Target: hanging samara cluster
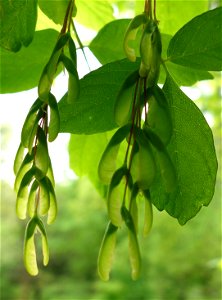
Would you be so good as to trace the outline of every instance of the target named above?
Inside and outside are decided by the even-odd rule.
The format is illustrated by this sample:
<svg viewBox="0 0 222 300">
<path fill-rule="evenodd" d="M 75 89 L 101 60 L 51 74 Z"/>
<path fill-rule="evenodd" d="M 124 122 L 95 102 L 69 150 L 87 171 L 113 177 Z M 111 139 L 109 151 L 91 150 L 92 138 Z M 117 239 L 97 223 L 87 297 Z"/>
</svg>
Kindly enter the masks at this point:
<svg viewBox="0 0 222 300">
<path fill-rule="evenodd" d="M 144 227 L 143 232 L 145 236 L 148 234 L 152 225 L 152 207 L 149 189 L 152 185 L 157 174 L 157 168 L 159 169 L 162 177 L 166 193 L 170 193 L 174 190 L 176 183 L 176 175 L 174 166 L 167 152 L 166 147 L 171 138 L 172 132 L 172 125 L 170 113 L 167 101 L 161 88 L 157 85 L 161 61 L 161 53 L 162 49 L 161 38 L 155 14 L 155 0 L 154 3 L 154 18 L 152 17 L 151 2 L 146 0 L 145 12 L 135 17 L 130 23 L 126 32 L 124 42 L 124 48 L 126 55 L 130 61 L 135 62 L 136 58 L 135 50 L 129 46 L 129 42 L 135 39 L 139 27 L 142 27 L 142 33 L 140 43 L 140 51 L 141 61 L 139 69 L 128 76 L 124 82 L 117 97 L 114 110 L 115 121 L 120 128 L 115 133 L 108 144 L 101 158 L 98 169 L 99 176 L 102 182 L 109 185 L 107 204 L 108 214 L 110 220 L 101 245 L 98 260 L 98 273 L 103 280 L 108 280 L 111 268 L 116 241 L 117 231 L 125 224 L 128 230 L 129 248 L 129 255 L 132 272 L 132 279 L 136 280 L 140 274 L 141 264 L 141 259 L 138 241 L 138 208 L 137 197 L 140 192 L 144 195 L 145 208 Z M 126 154 L 122 164 L 117 168 L 117 160 L 119 149 L 125 143 Z"/>
</svg>

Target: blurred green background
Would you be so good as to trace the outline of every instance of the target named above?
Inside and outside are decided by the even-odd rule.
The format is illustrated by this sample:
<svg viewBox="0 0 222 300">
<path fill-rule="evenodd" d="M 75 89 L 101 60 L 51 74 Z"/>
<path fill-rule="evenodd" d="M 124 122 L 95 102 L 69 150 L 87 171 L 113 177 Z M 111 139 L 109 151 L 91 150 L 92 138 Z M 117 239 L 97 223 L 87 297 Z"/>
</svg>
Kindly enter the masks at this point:
<svg viewBox="0 0 222 300">
<path fill-rule="evenodd" d="M 105 283 L 99 279 L 96 268 L 97 256 L 106 225 L 108 221 L 105 202 L 99 195 L 87 178 L 83 178 L 64 182 L 57 186 L 57 193 L 59 212 L 56 222 L 47 228 L 50 250 L 50 261 L 47 267 L 43 269 L 41 258 L 39 262 L 40 272 L 37 277 L 30 277 L 26 272 L 23 265 L 22 257 L 25 222 L 17 220 L 15 213 L 15 194 L 9 184 L 4 179 L 1 183 L 1 293 L 0 300 L 78 300 L 82 299 L 107 300 L 111 299 L 122 300 L 134 299 L 143 300 L 217 300 L 221 299 L 221 170 L 219 168 L 214 198 L 208 208 L 203 208 L 195 218 L 182 227 L 172 218 L 165 213 L 154 210 L 154 222 L 152 230 L 148 238 L 139 237 L 143 262 L 143 267 L 140 279 L 134 283 L 131 279 L 128 258 L 128 245 L 127 236 L 123 230 L 119 231 L 115 259 L 110 281 Z M 217 80 L 200 84 L 209 88 L 205 96 L 201 96 L 196 102 L 211 123 L 213 130 L 218 159 L 221 163 L 221 78 L 217 74 Z M 10 129 L 1 125 L 1 142 L 3 150 L 7 150 L 10 138 Z M 0 158 L 2 163 L 5 158 Z"/>
</svg>

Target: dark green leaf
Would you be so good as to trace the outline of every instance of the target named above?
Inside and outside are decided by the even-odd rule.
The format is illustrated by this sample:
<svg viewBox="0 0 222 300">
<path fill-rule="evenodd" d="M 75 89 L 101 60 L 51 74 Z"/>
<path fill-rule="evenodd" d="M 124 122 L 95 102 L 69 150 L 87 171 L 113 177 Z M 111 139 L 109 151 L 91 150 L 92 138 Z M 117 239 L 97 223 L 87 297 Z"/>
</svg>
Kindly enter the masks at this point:
<svg viewBox="0 0 222 300">
<path fill-rule="evenodd" d="M 66 100 L 66 94 L 59 103 L 59 109 L 61 121 L 60 132 L 67 132 L 79 134 L 90 134 L 102 132 L 110 130 L 116 127 L 114 120 L 114 106 L 117 95 L 123 82 L 129 74 L 138 68 L 138 64 L 129 62 L 128 60 L 121 60 L 104 66 L 90 73 L 80 80 L 80 95 L 78 99 L 75 103 L 75 105 L 68 104 Z"/>
<path fill-rule="evenodd" d="M 30 89 L 38 85 L 38 81 L 42 72 L 43 67 L 47 62 L 50 56 L 58 36 L 58 32 L 51 29 L 39 31 L 38 30 L 35 34 L 34 40 L 28 48 L 23 48 L 22 50 L 15 54 L 0 48 L 0 59 L 1 63 L 0 82 L 0 93 L 12 93 Z"/>
<path fill-rule="evenodd" d="M 218 71 L 222 70 L 222 21 L 222 7 L 220 7 L 205 13 L 196 17 L 182 27 L 175 35 L 170 42 L 168 50 L 168 55 L 170 60 L 175 63 L 192 68 L 196 68 L 201 70 Z"/>
<path fill-rule="evenodd" d="M 32 40 L 34 35 L 36 22 L 37 18 L 37 0 L 12 0 L 14 1 L 6 0 L 1 0 L 1 22 L 0 43 L 1 47 L 11 51 L 15 52 L 19 51 L 23 44 L 26 48 L 30 44 Z"/>
<path fill-rule="evenodd" d="M 152 202 L 157 208 L 161 210 L 165 209 L 170 215 L 178 219 L 180 224 L 184 224 L 190 219 L 196 215 L 203 205 L 206 206 L 210 203 L 214 193 L 215 181 L 217 170 L 217 162 L 212 133 L 210 128 L 201 112 L 197 107 L 179 88 L 169 75 L 163 89 L 169 104 L 173 122 L 173 135 L 167 148 L 176 169 L 178 183 L 174 192 L 167 195 L 164 190 L 163 183 L 160 175 L 150 189 Z"/>
</svg>

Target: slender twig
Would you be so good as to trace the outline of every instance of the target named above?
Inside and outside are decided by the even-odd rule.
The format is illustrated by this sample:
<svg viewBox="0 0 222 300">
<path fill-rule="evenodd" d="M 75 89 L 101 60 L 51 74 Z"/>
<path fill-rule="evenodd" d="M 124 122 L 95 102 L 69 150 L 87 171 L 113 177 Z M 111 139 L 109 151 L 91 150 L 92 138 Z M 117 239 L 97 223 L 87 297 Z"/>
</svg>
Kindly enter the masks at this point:
<svg viewBox="0 0 222 300">
<path fill-rule="evenodd" d="M 75 34 L 76 38 L 80 48 L 81 49 L 83 54 L 88 67 L 89 71 L 91 71 L 91 69 L 88 61 L 84 50 L 84 46 L 81 41 L 80 39 L 77 31 L 73 20 L 72 19 L 72 24 L 73 30 Z"/>
</svg>

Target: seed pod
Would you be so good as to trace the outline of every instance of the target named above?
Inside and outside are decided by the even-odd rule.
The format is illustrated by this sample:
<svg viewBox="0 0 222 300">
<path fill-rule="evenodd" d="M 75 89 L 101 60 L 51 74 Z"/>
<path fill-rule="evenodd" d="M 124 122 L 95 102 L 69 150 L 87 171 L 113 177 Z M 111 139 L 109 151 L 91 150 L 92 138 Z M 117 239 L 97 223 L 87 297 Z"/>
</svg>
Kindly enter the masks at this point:
<svg viewBox="0 0 222 300">
<path fill-rule="evenodd" d="M 42 102 L 38 99 L 37 99 L 30 109 L 28 114 L 26 118 L 22 129 L 21 136 L 21 140 L 23 147 L 28 148 L 29 148 L 31 142 L 31 144 L 33 144 L 34 136 L 33 138 L 33 133 L 35 133 L 37 129 L 39 120 L 40 120 L 43 115 L 44 112 L 41 110 L 38 112 L 42 105 Z"/>
<path fill-rule="evenodd" d="M 129 122 L 129 121 L 131 114 L 133 99 L 135 84 L 139 78 L 138 71 L 135 71 L 129 75 L 125 80 L 118 94 L 115 102 L 114 113 L 114 117 L 116 124 L 120 126 L 124 125 Z"/>
<path fill-rule="evenodd" d="M 31 169 L 34 156 L 32 152 L 31 156 L 29 153 L 27 153 L 18 171 L 15 179 L 14 188 L 16 192 L 17 192 L 20 186 L 22 180 L 25 174 Z"/>
<path fill-rule="evenodd" d="M 77 67 L 77 61 L 76 48 L 75 44 L 72 38 L 70 37 L 72 36 L 69 36 L 68 45 L 69 49 L 69 53 L 72 61 L 75 67 Z"/>
<path fill-rule="evenodd" d="M 155 21 L 151 20 L 149 20 L 146 25 L 141 39 L 140 47 L 141 61 L 141 65 L 139 71 L 140 76 L 144 78 L 145 77 L 147 77 L 146 84 L 147 82 L 147 87 L 151 87 L 156 84 L 158 80 L 161 60 L 161 55 L 162 49 L 161 38 L 159 30 L 157 25 Z"/>
<path fill-rule="evenodd" d="M 138 241 L 137 238 L 136 232 L 132 217 L 129 212 L 125 207 L 122 207 L 121 214 L 122 212 L 122 218 L 123 218 L 128 229 L 129 247 L 129 255 L 131 267 L 132 270 L 131 275 L 133 280 L 137 280 L 140 274 L 141 266 L 141 259 Z"/>
<path fill-rule="evenodd" d="M 137 196 L 139 192 L 139 188 L 137 184 L 134 184 L 132 189 L 130 203 L 129 211 L 133 221 L 135 229 L 135 232 L 138 233 L 138 210 L 137 201 Z"/>
<path fill-rule="evenodd" d="M 153 221 L 153 215 L 152 204 L 150 198 L 150 194 L 149 190 L 144 190 L 143 193 L 145 197 L 145 206 L 144 221 L 143 234 L 145 238 L 149 233 L 151 229 Z"/>
<path fill-rule="evenodd" d="M 80 91 L 80 84 L 78 74 L 76 67 L 73 62 L 69 58 L 64 55 L 61 56 L 61 61 L 62 61 L 65 67 L 69 74 L 68 87 L 68 91 L 67 102 L 71 104 L 76 100 L 78 99 Z"/>
<path fill-rule="evenodd" d="M 128 124 L 118 129 L 112 137 L 105 150 L 99 163 L 98 170 L 98 174 L 101 181 L 106 184 L 109 184 L 114 173 L 116 168 L 116 161 L 119 149 L 121 143 L 129 133 L 131 125 L 129 124 Z"/>
<path fill-rule="evenodd" d="M 48 141 L 51 142 L 55 140 L 59 133 L 60 127 L 60 117 L 58 107 L 58 105 L 55 97 L 50 92 L 48 101 L 50 109 L 50 120 L 48 130 Z"/>
<path fill-rule="evenodd" d="M 31 219 L 27 225 L 25 233 L 24 246 L 24 261 L 25 267 L 27 271 L 30 275 L 35 276 L 38 274 L 38 268 L 36 258 L 36 252 L 35 247 L 34 236 L 36 229 L 37 224 L 36 221 L 36 217 L 35 217 Z"/>
<path fill-rule="evenodd" d="M 164 188 L 167 194 L 168 193 L 172 193 L 175 189 L 177 185 L 177 177 L 175 168 L 173 163 L 164 145 L 160 139 L 151 129 L 147 128 L 145 130 L 145 134 L 147 135 L 156 151 L 155 150 L 155 155 L 157 159 L 157 162 L 159 166 Z"/>
<path fill-rule="evenodd" d="M 150 127 L 159 137 L 165 146 L 166 145 L 168 144 L 172 135 L 173 128 L 168 104 L 164 94 L 161 89 L 157 86 L 154 86 L 156 87 L 152 90 L 153 94 L 148 100 L 149 107 L 148 110 L 147 120 L 146 125 Z"/>
<path fill-rule="evenodd" d="M 140 189 L 144 190 L 149 189 L 153 182 L 155 178 L 156 174 L 156 165 L 155 160 L 149 140 L 147 138 L 141 129 L 137 129 L 136 132 L 136 140 L 139 146 L 138 156 L 137 161 L 137 181 L 136 181 Z"/>
<path fill-rule="evenodd" d="M 116 238 L 118 227 L 117 227 L 110 222 L 109 222 L 100 248 L 97 265 L 98 267 L 98 273 L 101 279 L 105 281 L 108 281 L 113 259 L 116 242 Z"/>
<path fill-rule="evenodd" d="M 36 203 L 38 196 L 38 192 L 39 184 L 37 180 L 33 180 L 35 181 L 33 182 L 31 188 L 29 192 L 28 202 L 27 209 L 29 217 L 33 218 L 36 212 L 36 207 L 37 203 Z"/>
<path fill-rule="evenodd" d="M 42 239 L 42 247 L 43 261 L 43 265 L 46 266 L 48 264 L 49 260 L 49 249 L 48 244 L 46 231 L 43 223 L 38 217 L 37 220 L 37 227 L 41 235 Z"/>
<path fill-rule="evenodd" d="M 141 25 L 146 23 L 147 19 L 147 17 L 144 13 L 137 16 L 133 19 L 131 21 L 128 26 L 127 30 L 124 37 L 124 50 L 127 57 L 130 61 L 135 62 L 136 60 L 136 54 L 134 49 L 130 47 L 129 46 L 129 42 L 133 40 L 135 40 L 138 29 Z"/>
<path fill-rule="evenodd" d="M 69 34 L 63 34 L 65 35 L 61 35 L 57 42 L 55 47 L 49 60 L 43 71 L 39 82 L 38 89 L 39 98 L 44 102 L 48 103 L 48 99 L 51 88 L 53 81 L 57 68 L 59 62 L 59 58 L 62 52 L 62 50 L 69 38 Z"/>
<path fill-rule="evenodd" d="M 109 217 L 114 226 L 120 227 L 122 223 L 121 208 L 123 199 L 122 198 L 120 186 L 121 180 L 122 182 L 123 177 L 128 175 L 128 169 L 124 166 L 123 166 L 115 172 L 112 178 L 109 189 L 108 195 L 108 199 L 107 203 L 108 207 L 108 211 Z"/>
<path fill-rule="evenodd" d="M 34 164 L 37 170 L 36 172 L 36 176 L 39 180 L 45 176 L 46 176 L 48 170 L 49 164 L 49 156 L 47 142 L 46 134 L 45 134 L 43 129 L 40 127 L 38 127 L 37 138 L 38 142 L 36 148 L 34 160 Z"/>
<path fill-rule="evenodd" d="M 25 219 L 26 217 L 27 206 L 28 198 L 28 187 L 32 180 L 35 173 L 35 169 L 33 168 L 31 168 L 25 175 L 22 180 L 17 194 L 16 205 L 16 213 L 19 219 Z"/>
<path fill-rule="evenodd" d="M 13 167 L 14 173 L 16 176 L 22 164 L 24 157 L 24 153 L 25 149 L 23 145 L 22 144 L 21 142 L 20 144 L 16 154 Z"/>
<path fill-rule="evenodd" d="M 48 212 L 47 224 L 49 224 L 53 223 L 56 218 L 57 214 L 57 204 L 55 192 L 52 184 L 49 178 L 46 177 L 48 187 L 50 202 L 50 204 Z"/>
<path fill-rule="evenodd" d="M 50 205 L 50 197 L 48 187 L 48 183 L 46 177 L 43 177 L 39 182 L 39 187 L 40 191 L 39 196 L 39 203 L 38 207 L 39 209 L 38 211 L 41 216 L 43 216 L 48 213 L 48 212 Z"/>
<path fill-rule="evenodd" d="M 53 187 L 55 187 L 55 181 L 53 172 L 52 165 L 50 158 L 49 156 L 49 165 L 48 170 L 46 175 L 50 181 Z"/>
</svg>

